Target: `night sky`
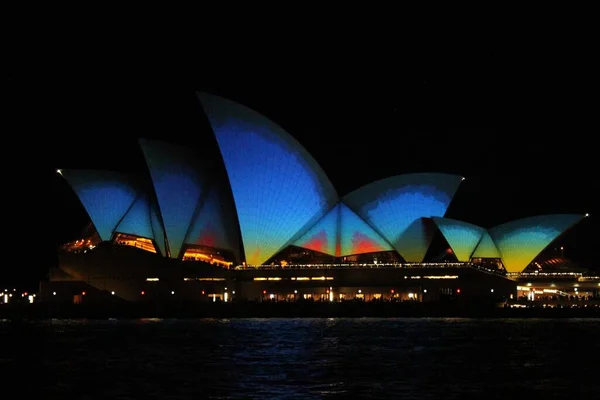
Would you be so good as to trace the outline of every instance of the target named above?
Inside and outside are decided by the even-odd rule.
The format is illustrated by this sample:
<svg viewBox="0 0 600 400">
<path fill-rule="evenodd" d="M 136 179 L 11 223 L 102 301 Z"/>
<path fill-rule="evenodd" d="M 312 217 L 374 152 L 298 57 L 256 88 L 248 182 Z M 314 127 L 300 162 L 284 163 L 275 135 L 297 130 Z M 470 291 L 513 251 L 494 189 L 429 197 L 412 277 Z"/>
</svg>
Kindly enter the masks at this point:
<svg viewBox="0 0 600 400">
<path fill-rule="evenodd" d="M 212 137 L 194 92 L 205 91 L 238 101 L 272 119 L 300 141 L 322 166 L 341 195 L 379 178 L 410 172 L 448 172 L 466 176 L 446 216 L 489 227 L 518 218 L 547 213 L 588 213 L 592 214 L 564 237 L 565 255 L 588 266 L 593 259 L 598 216 L 597 129 L 590 96 L 597 88 L 588 54 L 571 47 L 552 53 L 538 48 L 535 52 L 464 45 L 417 51 L 358 51 L 354 47 L 314 54 L 307 50 L 266 58 L 244 54 L 236 56 L 162 60 L 157 55 L 110 48 L 73 54 L 56 53 L 42 61 L 43 68 L 30 65 L 18 67 L 5 81 L 8 97 L 8 129 L 3 161 L 5 168 L 4 193 L 8 198 L 7 218 L 15 227 L 9 241 L 18 246 L 18 252 L 8 243 L 0 282 L 34 285 L 54 261 L 57 245 L 77 238 L 88 217 L 69 186 L 54 172 L 58 168 L 106 168 L 133 172 L 145 166 L 136 141 L 138 137 L 158 138 L 201 146 Z"/>
</svg>

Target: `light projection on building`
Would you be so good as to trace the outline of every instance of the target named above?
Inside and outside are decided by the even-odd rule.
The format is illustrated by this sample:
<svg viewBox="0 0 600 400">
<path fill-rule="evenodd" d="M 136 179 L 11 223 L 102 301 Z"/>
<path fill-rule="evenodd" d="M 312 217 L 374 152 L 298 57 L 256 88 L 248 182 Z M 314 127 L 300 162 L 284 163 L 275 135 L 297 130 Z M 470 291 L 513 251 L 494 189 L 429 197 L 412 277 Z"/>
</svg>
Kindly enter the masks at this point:
<svg viewBox="0 0 600 400">
<path fill-rule="evenodd" d="M 156 244 L 161 255 L 166 256 L 167 254 L 165 240 L 165 234 L 164 229 L 161 218 L 159 208 L 155 201 L 150 202 L 150 217 L 151 225 Z"/>
<path fill-rule="evenodd" d="M 294 245 L 338 257 L 350 255 L 393 250 L 390 244 L 385 241 L 381 236 L 352 210 L 342 203 L 339 203 L 297 240 Z"/>
<path fill-rule="evenodd" d="M 235 217 L 235 210 L 232 204 L 225 199 L 226 194 L 221 191 L 217 185 L 213 185 L 208 189 L 206 197 L 200 202 L 198 211 L 195 216 L 191 225 L 185 243 L 232 251 L 239 260 L 239 242 Z"/>
<path fill-rule="evenodd" d="M 246 264 L 259 266 L 295 238 L 297 234 L 312 225 L 334 206 L 338 199 L 335 190 L 321 168 L 302 146 L 279 126 L 249 108 L 214 95 L 198 94 L 218 143 L 228 176 L 236 206 L 244 247 Z"/>
<path fill-rule="evenodd" d="M 393 250 L 392 246 L 384 239 L 370 226 L 344 203 L 340 203 L 340 239 L 341 243 L 339 252 L 336 256 L 345 256 L 350 255 Z"/>
<path fill-rule="evenodd" d="M 340 214 L 341 207 L 339 203 L 323 217 L 312 227 L 297 240 L 293 244 L 296 246 L 327 254 L 333 256 L 338 256 L 340 251 L 339 244 L 339 236 Z"/>
<path fill-rule="evenodd" d="M 139 194 L 129 209 L 123 217 L 115 229 L 116 232 L 134 235 L 152 239 L 154 239 L 154 233 L 152 227 L 150 205 L 150 203 L 146 194 Z"/>
<path fill-rule="evenodd" d="M 481 239 L 472 255 L 472 258 L 502 258 L 498 250 L 489 233 L 486 230 L 483 234 Z"/>
<path fill-rule="evenodd" d="M 204 167 L 200 162 L 197 154 L 191 149 L 162 142 L 144 139 L 140 139 L 140 144 L 148 166 L 156 194 L 169 247 L 170 257 L 179 258 L 183 243 L 197 206 L 203 195 L 205 180 L 202 174 Z"/>
<path fill-rule="evenodd" d="M 344 197 L 343 202 L 347 205 L 379 232 L 387 241 L 391 243 L 404 259 L 409 262 L 421 262 L 424 257 L 431 242 L 435 229 L 427 218 L 434 217 L 443 217 L 460 183 L 463 179 L 461 176 L 437 173 L 416 173 L 396 176 L 380 180 L 362 187 Z"/>
<path fill-rule="evenodd" d="M 448 243 L 458 260 L 462 262 L 468 262 L 475 249 L 486 231 L 484 228 L 462 221 L 446 218 L 434 217 L 433 220 Z"/>
<path fill-rule="evenodd" d="M 514 273 L 522 272 L 547 246 L 559 236 L 580 221 L 585 216 L 572 214 L 556 214 L 531 217 L 509 222 L 492 228 L 489 232 L 500 253 L 502 260 L 507 272 Z"/>
<path fill-rule="evenodd" d="M 129 178 L 123 174 L 110 171 L 88 170 L 61 170 L 61 174 L 65 178 L 80 200 L 91 219 L 102 241 L 111 240 L 114 230 L 121 219 L 133 203 L 137 196 L 137 192 Z"/>
</svg>

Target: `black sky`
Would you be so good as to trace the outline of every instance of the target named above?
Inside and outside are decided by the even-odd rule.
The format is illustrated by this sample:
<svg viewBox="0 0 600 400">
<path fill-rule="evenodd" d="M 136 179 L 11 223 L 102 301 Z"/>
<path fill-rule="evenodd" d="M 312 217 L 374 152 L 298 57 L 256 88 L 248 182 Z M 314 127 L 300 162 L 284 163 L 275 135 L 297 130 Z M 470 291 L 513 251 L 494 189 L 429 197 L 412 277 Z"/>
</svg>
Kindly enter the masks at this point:
<svg viewBox="0 0 600 400">
<path fill-rule="evenodd" d="M 10 193 L 8 217 L 17 226 L 11 240 L 28 255 L 25 265 L 3 274 L 8 281 L 35 281 L 53 260 L 57 245 L 75 238 L 87 218 L 75 195 L 55 173 L 56 168 L 107 168 L 128 171 L 144 166 L 135 138 L 150 137 L 201 146 L 206 139 L 212 139 L 194 92 L 207 91 L 243 103 L 280 124 L 314 155 L 341 194 L 382 177 L 409 172 L 431 171 L 461 174 L 468 178 L 461 186 L 447 215 L 487 227 L 516 218 L 547 213 L 589 213 L 593 215 L 565 237 L 566 255 L 589 264 L 593 256 L 599 186 L 595 168 L 598 155 L 595 136 L 598 130 L 590 100 L 598 87 L 591 55 L 573 46 L 510 50 L 493 43 L 445 44 L 416 50 L 321 46 L 313 52 L 308 48 L 256 53 L 247 52 L 165 59 L 151 52 L 134 50 L 127 46 L 106 46 L 85 51 L 55 51 L 35 64 L 19 64 L 5 82 L 8 104 L 7 145 L 4 149 L 5 193 Z"/>
</svg>

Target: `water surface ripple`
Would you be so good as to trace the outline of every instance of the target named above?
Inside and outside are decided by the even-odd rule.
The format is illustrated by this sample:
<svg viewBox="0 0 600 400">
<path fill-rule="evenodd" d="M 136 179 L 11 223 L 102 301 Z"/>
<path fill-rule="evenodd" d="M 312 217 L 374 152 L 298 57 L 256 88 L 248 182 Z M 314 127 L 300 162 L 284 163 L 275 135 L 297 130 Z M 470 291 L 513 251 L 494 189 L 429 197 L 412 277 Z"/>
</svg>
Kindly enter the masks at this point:
<svg viewBox="0 0 600 400">
<path fill-rule="evenodd" d="M 600 392 L 599 366 L 600 352 L 600 319 L 377 319 L 293 319 L 115 320 L 103 321 L 81 320 L 56 320 L 37 322 L 0 322 L 0 367 L 5 394 L 12 386 L 26 397 L 34 394 L 46 399 L 203 399 L 316 399 L 339 398 L 425 399 L 474 398 L 567 398 L 577 395 L 594 396 Z"/>
</svg>

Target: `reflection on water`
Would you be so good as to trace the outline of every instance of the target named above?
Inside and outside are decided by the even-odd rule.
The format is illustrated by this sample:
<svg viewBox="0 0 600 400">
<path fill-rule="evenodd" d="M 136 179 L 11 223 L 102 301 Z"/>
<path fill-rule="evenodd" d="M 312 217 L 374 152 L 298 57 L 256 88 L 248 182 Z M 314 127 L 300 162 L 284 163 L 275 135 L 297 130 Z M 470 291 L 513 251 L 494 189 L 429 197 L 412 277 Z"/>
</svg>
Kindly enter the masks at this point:
<svg viewBox="0 0 600 400">
<path fill-rule="evenodd" d="M 549 320 L 545 319 L 483 320 L 459 319 L 366 319 L 243 319 L 169 320 L 149 319 L 118 321 L 57 320 L 27 323 L 0 322 L 0 366 L 5 390 L 25 380 L 27 395 L 39 390 L 44 399 L 94 398 L 255 398 L 278 399 L 345 398 L 447 398 L 462 397 L 523 398 L 530 395 L 545 399 L 597 394 L 600 389 L 598 373 L 600 321 L 596 319 Z"/>
</svg>

